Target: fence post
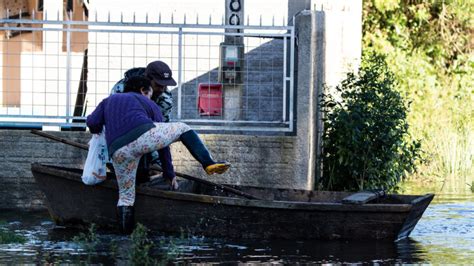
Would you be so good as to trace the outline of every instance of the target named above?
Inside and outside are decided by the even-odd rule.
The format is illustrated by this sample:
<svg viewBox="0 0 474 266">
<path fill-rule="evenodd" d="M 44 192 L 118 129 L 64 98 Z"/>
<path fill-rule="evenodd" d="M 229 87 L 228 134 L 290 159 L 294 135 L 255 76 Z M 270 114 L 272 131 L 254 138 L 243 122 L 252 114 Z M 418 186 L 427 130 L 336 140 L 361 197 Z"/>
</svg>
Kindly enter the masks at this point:
<svg viewBox="0 0 474 266">
<path fill-rule="evenodd" d="M 289 130 L 292 131 L 294 130 L 295 122 L 294 120 L 295 118 L 294 114 L 295 110 L 294 106 L 295 100 L 295 92 L 294 94 L 295 88 L 295 57 L 297 52 L 296 49 L 296 35 L 295 30 L 296 32 L 296 27 L 291 28 L 290 49 L 290 87 L 289 96 L 290 94 L 289 104 L 288 109 L 289 107 L 289 119 L 288 117 L 289 125 Z"/>
<path fill-rule="evenodd" d="M 182 81 L 182 71 L 183 73 L 182 64 L 182 49 L 183 51 L 182 44 L 182 40 L 183 32 L 182 27 L 179 27 L 178 38 L 178 89 L 177 102 L 178 100 L 177 107 L 177 119 L 180 120 L 181 118 L 182 110 L 182 98 L 181 100 L 182 92 L 182 87 L 181 89 Z"/>
<path fill-rule="evenodd" d="M 66 123 L 69 124 L 71 123 L 71 70 L 71 33 L 70 28 L 71 24 L 69 18 L 66 22 L 66 53 L 67 51 L 66 75 Z M 71 13 L 69 17 L 72 15 Z"/>
<path fill-rule="evenodd" d="M 286 115 L 287 109 L 287 68 L 287 59 L 288 53 L 287 46 L 288 38 L 285 36 L 283 39 L 283 88 L 283 97 L 282 104 L 283 102 L 282 109 L 283 107 L 282 116 L 282 120 L 283 122 L 287 121 L 287 113 Z"/>
</svg>

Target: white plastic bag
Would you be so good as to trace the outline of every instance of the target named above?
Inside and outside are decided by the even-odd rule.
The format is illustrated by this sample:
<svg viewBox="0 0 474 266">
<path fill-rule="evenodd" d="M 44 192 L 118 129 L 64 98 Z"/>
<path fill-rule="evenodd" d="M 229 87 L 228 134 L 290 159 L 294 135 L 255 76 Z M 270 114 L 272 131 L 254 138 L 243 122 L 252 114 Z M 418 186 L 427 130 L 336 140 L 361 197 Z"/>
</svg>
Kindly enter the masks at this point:
<svg viewBox="0 0 474 266">
<path fill-rule="evenodd" d="M 89 142 L 89 148 L 87 157 L 84 166 L 82 177 L 82 182 L 88 185 L 93 185 L 97 184 L 106 180 L 106 164 L 109 160 L 107 145 L 105 137 L 105 129 L 99 134 L 93 134 L 91 139 Z"/>
</svg>

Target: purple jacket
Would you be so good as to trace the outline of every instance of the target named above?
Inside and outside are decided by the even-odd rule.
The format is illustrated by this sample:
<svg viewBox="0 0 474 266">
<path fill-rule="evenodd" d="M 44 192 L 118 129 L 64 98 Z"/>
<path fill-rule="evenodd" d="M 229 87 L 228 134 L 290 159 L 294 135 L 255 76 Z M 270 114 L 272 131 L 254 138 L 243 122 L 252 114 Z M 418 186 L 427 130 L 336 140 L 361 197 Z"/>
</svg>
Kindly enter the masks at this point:
<svg viewBox="0 0 474 266">
<path fill-rule="evenodd" d="M 153 122 L 163 122 L 163 118 L 160 110 L 156 104 L 141 94 L 131 92 L 125 93 L 114 94 L 104 99 L 87 118 L 87 125 L 92 133 L 100 133 L 104 125 L 106 129 L 106 138 L 109 154 L 112 158 L 113 153 L 122 147 L 130 143 L 155 126 Z M 159 150 L 159 157 L 161 161 L 163 169 L 163 177 L 171 179 L 175 176 L 169 146 Z"/>
</svg>

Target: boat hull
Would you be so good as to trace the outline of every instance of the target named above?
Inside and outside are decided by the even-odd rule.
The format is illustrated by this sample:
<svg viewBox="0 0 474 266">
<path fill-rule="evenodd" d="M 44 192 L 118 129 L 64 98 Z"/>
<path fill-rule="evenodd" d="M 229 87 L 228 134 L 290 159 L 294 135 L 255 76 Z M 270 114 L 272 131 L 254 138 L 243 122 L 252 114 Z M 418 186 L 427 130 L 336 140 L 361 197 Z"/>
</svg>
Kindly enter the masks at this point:
<svg viewBox="0 0 474 266">
<path fill-rule="evenodd" d="M 218 195 L 210 195 L 168 191 L 137 185 L 135 208 L 136 221 L 155 231 L 171 233 L 184 233 L 217 237 L 257 239 L 380 239 L 395 240 L 408 236 L 433 198 L 432 194 L 421 196 L 393 196 L 394 203 L 380 203 L 357 205 L 342 204 L 341 200 L 347 193 L 255 188 L 250 188 L 245 192 L 257 195 L 265 200 L 254 200 Z M 81 183 L 80 170 L 74 170 L 37 164 L 32 164 L 32 171 L 35 179 L 46 197 L 48 209 L 55 222 L 60 225 L 87 225 L 93 223 L 102 228 L 116 228 L 116 203 L 118 199 L 117 185 L 113 179 L 96 186 L 88 186 Z"/>
</svg>

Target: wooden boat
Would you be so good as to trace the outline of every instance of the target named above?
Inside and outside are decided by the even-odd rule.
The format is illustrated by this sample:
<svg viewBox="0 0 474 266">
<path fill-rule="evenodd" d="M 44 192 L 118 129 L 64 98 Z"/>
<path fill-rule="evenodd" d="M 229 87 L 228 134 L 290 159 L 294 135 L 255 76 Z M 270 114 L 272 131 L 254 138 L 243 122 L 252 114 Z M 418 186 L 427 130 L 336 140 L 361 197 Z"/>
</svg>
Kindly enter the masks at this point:
<svg viewBox="0 0 474 266">
<path fill-rule="evenodd" d="M 233 238 L 273 239 L 377 239 L 398 240 L 408 236 L 433 198 L 433 193 L 421 196 L 403 195 L 386 195 L 364 204 L 346 204 L 342 201 L 352 193 L 245 187 L 234 187 L 261 199 L 246 199 L 200 185 L 194 185 L 187 191 L 167 191 L 151 187 L 146 184 L 139 184 L 136 189 L 137 194 L 135 208 L 136 221 L 155 231 L 171 233 L 178 233 L 182 232 L 207 236 Z M 93 223 L 102 228 L 114 228 L 116 224 L 116 205 L 118 197 L 117 185 L 115 179 L 111 178 L 96 186 L 85 186 L 81 180 L 82 169 L 75 169 L 33 163 L 32 172 L 39 187 L 45 194 L 48 208 L 53 219 L 59 225 L 87 225 Z"/>
</svg>

